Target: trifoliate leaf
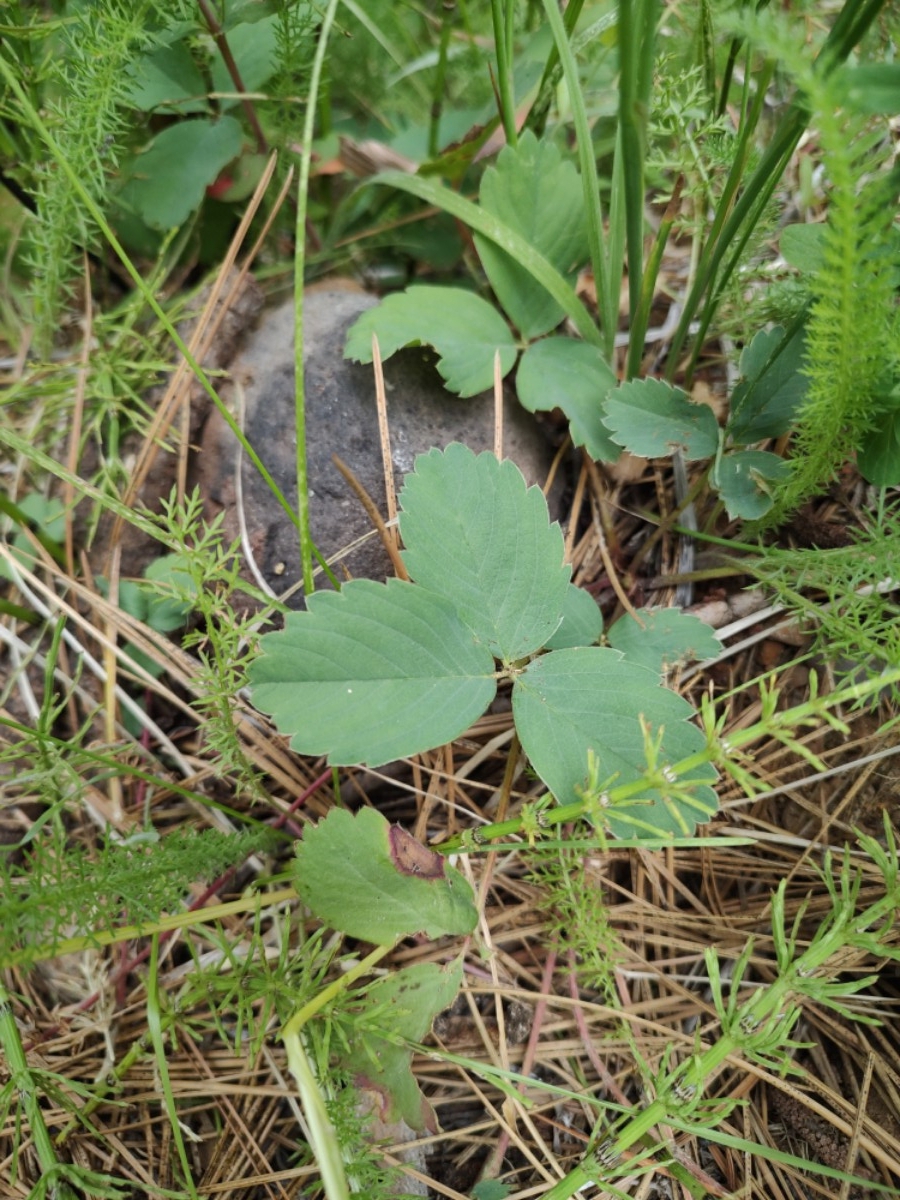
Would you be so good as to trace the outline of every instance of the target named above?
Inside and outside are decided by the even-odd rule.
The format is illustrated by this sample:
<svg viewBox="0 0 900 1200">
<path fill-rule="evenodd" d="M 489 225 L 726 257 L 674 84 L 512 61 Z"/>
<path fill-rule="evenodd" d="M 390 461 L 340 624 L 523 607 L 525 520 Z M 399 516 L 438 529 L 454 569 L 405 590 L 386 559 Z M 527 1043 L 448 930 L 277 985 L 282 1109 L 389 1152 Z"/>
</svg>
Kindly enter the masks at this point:
<svg viewBox="0 0 900 1200">
<path fill-rule="evenodd" d="M 647 667 L 660 675 L 678 664 L 694 659 L 705 659 L 714 657 L 721 652 L 721 643 L 711 628 L 698 618 L 675 608 L 662 608 L 651 610 L 644 608 L 637 610 L 641 624 L 630 614 L 625 614 L 609 629 L 608 639 L 611 646 L 625 655 L 628 661 Z"/>
<path fill-rule="evenodd" d="M 437 1132 L 438 1126 L 432 1106 L 421 1092 L 411 1067 L 413 1051 L 397 1039 L 420 1043 L 430 1031 L 435 1016 L 452 1004 L 462 983 L 462 963 L 457 960 L 442 967 L 432 963 L 420 963 L 395 971 L 366 989 L 363 1012 L 354 1015 L 352 1036 L 347 1038 L 348 1048 L 339 1054 L 341 1064 L 352 1077 L 356 1087 L 378 1093 L 378 1113 L 382 1121 L 389 1122 L 402 1118 L 413 1129 Z M 368 1010 L 374 1015 L 367 1020 Z"/>
<path fill-rule="evenodd" d="M 725 504 L 730 518 L 741 518 L 747 520 L 760 519 L 773 506 L 772 485 L 787 479 L 791 472 L 790 463 L 769 452 L 754 450 L 746 450 L 725 455 L 718 464 L 712 480 Z"/>
<path fill-rule="evenodd" d="M 501 462 L 491 453 L 476 454 L 457 442 L 442 451 L 436 449 L 417 458 L 414 472 L 407 476 L 401 495 L 400 529 L 406 548 L 402 556 L 413 581 L 448 598 L 482 645 L 487 646 L 495 657 L 509 663 L 541 648 L 559 626 L 571 570 L 563 564 L 564 546 L 559 525 L 550 523 L 546 501 L 538 487 L 528 488 L 518 467 L 508 460 Z"/>
<path fill-rule="evenodd" d="M 260 91 L 276 70 L 278 62 L 279 19 L 275 14 L 262 19 L 233 26 L 228 37 L 229 48 L 235 63 L 230 69 L 218 48 L 211 61 L 210 68 L 214 91 L 223 95 L 219 102 L 225 110 L 240 102 L 242 98 L 235 94 L 234 75 L 234 65 L 236 65 L 245 91 Z"/>
<path fill-rule="evenodd" d="M 424 343 L 433 346 L 440 356 L 437 366 L 449 389 L 463 397 L 470 397 L 490 388 L 493 384 L 495 352 L 500 351 L 501 373 L 505 376 L 515 363 L 517 349 L 507 324 L 495 308 L 473 293 L 459 288 L 416 285 L 403 292 L 389 295 L 376 307 L 366 310 L 349 329 L 344 351 L 345 357 L 360 362 L 372 362 L 372 334 L 377 335 L 382 359 L 386 359 L 405 345 Z"/>
<path fill-rule="evenodd" d="M 296 851 L 295 874 L 297 890 L 306 905 L 328 926 L 356 938 L 382 945 L 393 945 L 398 939 L 421 932 L 432 938 L 471 932 L 478 918 L 469 884 L 443 857 L 421 845 L 398 825 L 391 826 L 377 810 L 364 808 L 355 816 L 343 809 L 334 809 L 316 825 L 308 826 Z"/>
<path fill-rule="evenodd" d="M 683 391 L 651 378 L 624 383 L 607 395 L 604 423 L 611 432 L 613 441 L 637 455 L 648 458 L 666 456 L 679 447 L 687 460 L 713 457 L 718 445 L 718 425 L 711 409 L 703 404 L 694 404 Z"/>
<path fill-rule="evenodd" d="M 590 594 L 582 588 L 570 583 L 566 592 L 563 605 L 563 617 L 561 625 L 546 644 L 547 649 L 560 649 L 584 646 L 588 646 L 597 641 L 603 631 L 603 617 L 600 609 Z"/>
<path fill-rule="evenodd" d="M 516 376 L 516 388 L 520 403 L 530 411 L 545 411 L 560 408 L 569 420 L 571 437 L 575 446 L 584 446 L 591 458 L 606 462 L 615 462 L 621 452 L 603 422 L 605 397 L 616 387 L 616 377 L 597 347 L 579 340 L 562 336 L 544 338 L 528 347 L 521 359 Z"/>
<path fill-rule="evenodd" d="M 643 716 L 654 734 L 665 728 L 659 765 L 674 764 L 705 747 L 703 733 L 688 721 L 693 711 L 686 701 L 660 685 L 657 673 L 631 663 L 614 650 L 590 647 L 554 651 L 531 662 L 513 685 L 513 711 L 519 739 L 534 769 L 560 803 L 575 803 L 587 781 L 589 750 L 598 757 L 601 781 L 609 780 L 609 788 L 637 780 L 644 772 L 647 760 L 639 716 Z M 694 804 L 648 788 L 637 801 L 604 810 L 611 831 L 620 838 L 664 834 L 689 835 L 698 820 L 706 820 L 718 808 L 715 793 L 704 781 L 716 777 L 713 769 L 706 764 L 692 774 Z"/>
<path fill-rule="evenodd" d="M 258 708 L 272 715 L 280 731 L 291 735 L 291 745 L 302 754 L 327 755 L 332 763 L 376 765 L 441 745 L 459 735 L 481 714 L 496 692 L 491 651 L 477 643 L 449 600 L 396 578 L 383 584 L 361 579 L 345 585 L 340 593 L 322 592 L 309 597 L 307 612 L 288 614 L 284 631 L 262 637 L 262 655 L 248 669 L 253 701 Z"/>
<path fill-rule="evenodd" d="M 759 331 L 742 353 L 740 362 L 741 378 L 732 393 L 727 433 L 736 443 L 747 444 L 782 435 L 790 428 L 806 394 L 808 380 L 802 369 L 805 349 L 805 329 L 801 324 L 788 339 L 782 327 Z"/>
<path fill-rule="evenodd" d="M 501 150 L 495 165 L 488 167 L 483 176 L 479 196 L 481 207 L 527 239 L 529 244 L 564 275 L 570 275 L 589 258 L 582 186 L 573 162 L 562 159 L 557 143 L 548 139 L 539 141 L 531 131 L 524 131 L 516 147 L 508 145 Z M 534 278 L 521 263 L 490 240 L 476 233 L 474 241 L 486 273 L 500 304 L 524 338 L 531 340 L 558 326 L 565 311 Z"/>
</svg>

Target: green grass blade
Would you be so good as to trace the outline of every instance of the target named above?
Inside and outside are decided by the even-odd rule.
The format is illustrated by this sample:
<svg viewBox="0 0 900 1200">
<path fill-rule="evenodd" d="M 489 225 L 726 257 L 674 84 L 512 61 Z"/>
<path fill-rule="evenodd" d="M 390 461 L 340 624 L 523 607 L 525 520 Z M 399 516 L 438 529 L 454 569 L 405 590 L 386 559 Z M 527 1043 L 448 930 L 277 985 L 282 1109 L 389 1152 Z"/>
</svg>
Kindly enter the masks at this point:
<svg viewBox="0 0 900 1200">
<path fill-rule="evenodd" d="M 303 326 L 307 197 L 313 147 L 318 92 L 330 30 L 335 16 L 338 0 L 329 0 L 322 22 L 315 54 L 307 99 L 300 164 L 295 233 L 294 278 L 295 331 L 294 359 L 295 363 L 295 414 L 297 505 L 297 524 L 300 541 L 301 569 L 305 595 L 311 594 L 315 587 L 312 562 L 315 550 L 311 537 L 306 435 Z"/>
<path fill-rule="evenodd" d="M 595 335 L 589 338 L 576 321 L 576 326 L 583 337 L 602 346 L 608 360 L 612 359 L 618 315 L 618 277 L 614 281 L 610 274 L 603 234 L 603 220 L 595 155 L 576 63 L 559 10 L 554 0 L 543 0 L 545 12 L 550 25 L 568 89 L 576 133 L 585 201 L 585 208 L 591 263 L 596 283 L 601 322 L 602 341 Z"/>
</svg>

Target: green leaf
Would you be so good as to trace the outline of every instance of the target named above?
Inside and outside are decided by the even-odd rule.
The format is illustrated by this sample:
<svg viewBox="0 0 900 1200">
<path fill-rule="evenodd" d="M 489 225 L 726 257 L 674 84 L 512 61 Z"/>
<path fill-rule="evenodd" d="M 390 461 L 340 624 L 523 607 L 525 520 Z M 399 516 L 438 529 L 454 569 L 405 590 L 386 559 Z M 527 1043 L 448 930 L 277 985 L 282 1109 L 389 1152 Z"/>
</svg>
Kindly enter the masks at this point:
<svg viewBox="0 0 900 1200">
<path fill-rule="evenodd" d="M 496 1179 L 484 1179 L 475 1184 L 472 1190 L 472 1200 L 505 1200 L 511 1193 L 512 1189 L 508 1184 Z"/>
<path fill-rule="evenodd" d="M 861 113 L 894 117 L 900 110 L 900 62 L 883 63 L 866 63 L 853 67 L 846 65 L 842 67 L 837 77 L 844 88 L 848 104 Z"/>
<path fill-rule="evenodd" d="M 785 480 L 791 474 L 791 464 L 773 453 L 755 450 L 748 450 L 725 455 L 718 464 L 712 480 L 726 506 L 729 517 L 750 520 L 759 519 L 767 513 L 773 504 L 771 484 Z"/>
<path fill-rule="evenodd" d="M 196 594 L 195 584 L 183 557 L 177 554 L 168 554 L 158 558 L 149 564 L 144 573 L 145 580 L 162 585 L 158 588 L 143 586 L 146 599 L 146 614 L 143 618 L 150 627 L 161 632 L 170 632 L 183 627 L 191 613 L 193 605 L 181 597 L 185 594 L 192 596 Z"/>
<path fill-rule="evenodd" d="M 878 487 L 895 486 L 900 482 L 900 384 L 892 394 L 892 405 L 888 410 L 880 414 L 877 425 L 864 438 L 857 456 L 857 465 L 864 479 Z"/>
<path fill-rule="evenodd" d="M 277 64 L 277 32 L 278 16 L 272 15 L 259 20 L 240 24 L 232 28 L 228 36 L 228 42 L 245 90 L 249 92 L 260 91 L 275 71 Z M 240 97 L 235 96 L 235 84 L 218 48 L 210 65 L 214 92 L 231 94 L 220 101 L 222 108 L 226 109 L 240 102 Z"/>
<path fill-rule="evenodd" d="M 741 378 L 732 393 L 727 433 L 736 443 L 747 444 L 782 435 L 789 430 L 806 394 L 808 379 L 803 370 L 805 347 L 805 327 L 800 325 L 789 338 L 781 327 L 760 331 L 743 351 L 740 362 Z"/>
<path fill-rule="evenodd" d="M 563 619 L 558 629 L 546 644 L 546 648 L 551 650 L 588 646 L 596 642 L 603 633 L 603 619 L 601 611 L 591 595 L 582 588 L 570 583 L 567 589 L 563 604 Z"/>
<path fill-rule="evenodd" d="M 226 165 L 240 153 L 242 138 L 241 127 L 235 119 L 227 116 L 216 120 L 198 118 L 182 121 L 162 131 L 145 151 L 132 161 L 132 176 L 121 194 L 122 203 L 131 205 L 151 228 L 165 231 L 183 224 L 200 205 L 206 190 Z"/>
<path fill-rule="evenodd" d="M 451 189 L 421 175 L 414 175 L 398 170 L 389 170 L 372 177 L 360 186 L 386 185 L 411 194 L 447 212 L 492 241 L 523 265 L 529 272 L 560 304 L 582 338 L 597 345 L 603 344 L 600 332 L 573 288 L 554 267 L 519 234 L 488 212 Z"/>
<path fill-rule="evenodd" d="M 307 612 L 288 614 L 284 631 L 261 638 L 262 654 L 248 669 L 254 705 L 272 715 L 281 732 L 291 735 L 291 745 L 304 755 L 328 755 L 331 763 L 376 765 L 442 745 L 460 735 L 483 711 L 494 695 L 493 658 L 488 648 L 477 644 L 449 600 L 401 580 L 391 579 L 385 585 L 362 579 L 345 584 L 340 593 L 322 592 L 309 596 Z"/>
<path fill-rule="evenodd" d="M 625 655 L 627 660 L 648 668 L 660 675 L 675 666 L 692 659 L 705 659 L 714 657 L 721 652 L 721 643 L 712 629 L 698 618 L 675 608 L 643 609 L 637 610 L 643 627 L 628 613 L 618 619 L 608 632 L 608 639 L 611 646 Z"/>
<path fill-rule="evenodd" d="M 816 275 L 823 265 L 827 233 L 827 226 L 820 224 L 797 223 L 785 226 L 781 233 L 780 242 L 780 250 L 787 263 L 804 274 Z"/>
<path fill-rule="evenodd" d="M 437 1132 L 438 1124 L 432 1107 L 420 1090 L 412 1069 L 413 1049 L 398 1043 L 398 1038 L 418 1044 L 429 1033 L 435 1016 L 452 1004 L 462 984 L 463 974 L 461 960 L 456 960 L 443 967 L 430 963 L 419 963 L 394 972 L 367 988 L 364 999 L 365 1009 L 373 1011 L 372 1025 L 367 1022 L 365 1010 L 353 1022 L 348 1051 L 340 1055 L 341 1065 L 353 1076 L 356 1087 L 376 1091 L 379 1095 L 379 1117 L 385 1122 L 395 1121 L 400 1117 L 413 1129 Z"/>
<path fill-rule="evenodd" d="M 298 892 L 306 905 L 327 925 L 350 936 L 380 945 L 393 945 L 398 939 L 421 932 L 431 938 L 470 933 L 478 920 L 469 883 L 439 855 L 421 845 L 399 826 L 391 826 L 377 810 L 365 807 L 355 816 L 343 809 L 334 809 L 316 825 L 307 826 L 297 850 L 294 875 Z"/>
<path fill-rule="evenodd" d="M 545 411 L 560 408 L 569 420 L 572 439 L 575 446 L 584 446 L 590 456 L 597 461 L 615 462 L 621 451 L 613 441 L 603 422 L 605 396 L 616 387 L 616 376 L 607 364 L 600 350 L 593 345 L 579 340 L 560 336 L 545 338 L 529 346 L 523 355 L 517 371 L 516 382 L 517 393 L 522 405 L 530 411 Z"/>
<path fill-rule="evenodd" d="M 660 763 L 673 764 L 705 748 L 702 731 L 687 721 L 693 711 L 686 701 L 660 685 L 658 674 L 625 660 L 616 650 L 589 647 L 554 651 L 531 662 L 513 686 L 513 711 L 520 742 L 537 773 L 561 804 L 576 802 L 587 781 L 589 750 L 598 756 L 601 777 L 610 779 L 610 787 L 635 781 L 645 772 L 646 758 L 639 714 L 648 722 L 654 734 L 665 727 Z M 717 808 L 715 792 L 703 781 L 715 778 L 714 770 L 706 764 L 692 775 L 696 807 L 650 789 L 637 801 L 608 808 L 605 814 L 612 832 L 621 837 L 691 833 L 698 818 L 706 820 Z"/>
<path fill-rule="evenodd" d="M 694 404 L 683 391 L 651 378 L 624 383 L 607 395 L 604 423 L 611 432 L 613 441 L 639 456 L 651 458 L 669 455 L 675 447 L 682 449 L 687 460 L 713 457 L 717 450 L 719 430 L 713 411 L 705 404 Z"/>
<path fill-rule="evenodd" d="M 492 306 L 473 293 L 457 288 L 416 285 L 403 292 L 387 296 L 379 305 L 364 312 L 348 331 L 344 353 L 347 358 L 363 363 L 372 361 L 372 334 L 377 334 L 382 359 L 386 359 L 403 346 L 425 342 L 433 346 L 440 356 L 438 370 L 450 390 L 466 398 L 493 387 L 495 352 L 500 351 L 501 373 L 505 376 L 515 363 L 517 349 L 506 322 Z"/>
<path fill-rule="evenodd" d="M 528 243 L 565 277 L 572 276 L 588 257 L 587 234 L 580 177 L 572 162 L 563 159 L 556 144 L 547 138 L 539 142 L 532 131 L 524 131 L 516 148 L 508 145 L 501 150 L 495 166 L 488 167 L 483 176 L 479 196 L 481 207 L 528 241 Z M 475 244 L 486 273 L 499 302 L 523 337 L 530 340 L 556 327 L 565 315 L 563 307 L 539 284 L 525 266 L 488 239 L 476 233 Z"/>
<path fill-rule="evenodd" d="M 208 111 L 209 106 L 206 100 L 207 86 L 186 43 L 180 41 L 137 59 L 132 70 L 134 81 L 129 97 L 132 104 L 141 111 L 149 112 L 157 108 L 183 113 Z"/>
<path fill-rule="evenodd" d="M 518 467 L 508 460 L 501 462 L 488 451 L 477 456 L 468 448 L 455 442 L 442 451 L 436 449 L 417 458 L 414 472 L 407 475 L 401 497 L 400 529 L 406 548 L 402 554 L 411 578 L 424 587 L 445 594 L 481 644 L 489 648 L 493 656 L 509 663 L 540 649 L 559 626 L 571 570 L 563 564 L 564 544 L 559 525 L 550 523 L 547 505 L 539 487 L 528 488 Z"/>
</svg>

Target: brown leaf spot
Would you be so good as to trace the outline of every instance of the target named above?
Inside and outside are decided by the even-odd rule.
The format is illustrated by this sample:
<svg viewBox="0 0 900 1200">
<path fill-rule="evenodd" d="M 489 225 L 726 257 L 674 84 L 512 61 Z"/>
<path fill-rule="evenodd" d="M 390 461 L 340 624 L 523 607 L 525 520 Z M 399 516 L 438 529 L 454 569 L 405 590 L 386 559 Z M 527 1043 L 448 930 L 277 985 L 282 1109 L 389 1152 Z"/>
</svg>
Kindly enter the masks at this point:
<svg viewBox="0 0 900 1200">
<path fill-rule="evenodd" d="M 429 879 L 444 878 L 445 866 L 444 858 L 421 844 L 399 825 L 391 825 L 389 832 L 389 840 L 391 860 L 401 873 Z"/>
</svg>

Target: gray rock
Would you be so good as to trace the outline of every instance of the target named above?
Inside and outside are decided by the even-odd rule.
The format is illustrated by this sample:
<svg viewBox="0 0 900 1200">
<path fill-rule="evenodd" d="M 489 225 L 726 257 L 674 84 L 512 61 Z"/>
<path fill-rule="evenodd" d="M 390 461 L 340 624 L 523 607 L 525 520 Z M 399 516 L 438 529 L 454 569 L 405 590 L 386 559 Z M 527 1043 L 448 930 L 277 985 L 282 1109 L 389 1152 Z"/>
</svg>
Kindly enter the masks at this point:
<svg viewBox="0 0 900 1200">
<path fill-rule="evenodd" d="M 360 313 L 377 302 L 372 296 L 347 290 L 312 290 L 306 297 L 304 316 L 307 452 L 313 539 L 339 578 L 363 576 L 381 580 L 394 572 L 362 506 L 331 460 L 337 452 L 386 516 L 385 493 L 372 367 L 345 361 L 342 353 L 347 330 Z M 224 509 L 227 535 L 242 538 L 244 553 L 256 581 L 281 596 L 300 581 L 299 545 L 295 529 L 217 412 L 207 422 L 199 458 L 202 489 L 213 510 Z M 294 408 L 293 303 L 267 313 L 232 365 L 233 396 L 233 412 L 243 412 L 243 427 L 250 442 L 291 504 L 296 504 Z M 434 366 L 434 356 L 424 348 L 398 352 L 383 365 L 397 490 L 418 454 L 459 440 L 478 452 L 493 447 L 493 401 L 489 394 L 463 401 L 445 390 Z M 534 419 L 507 394 L 504 409 L 504 453 L 518 464 L 529 483 L 544 483 L 553 454 Z M 320 573 L 316 586 L 329 586 Z M 370 534 L 362 545 L 346 549 Z"/>
</svg>

